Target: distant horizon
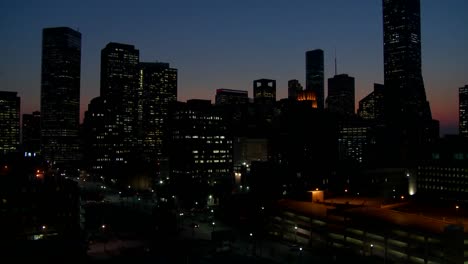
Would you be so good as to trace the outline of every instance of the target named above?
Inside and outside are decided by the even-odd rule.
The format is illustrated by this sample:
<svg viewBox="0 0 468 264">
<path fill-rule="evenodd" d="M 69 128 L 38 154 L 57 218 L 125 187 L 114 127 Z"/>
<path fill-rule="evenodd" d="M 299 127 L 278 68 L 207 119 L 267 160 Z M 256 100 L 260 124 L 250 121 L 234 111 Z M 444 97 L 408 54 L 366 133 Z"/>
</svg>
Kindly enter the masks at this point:
<svg viewBox="0 0 468 264">
<path fill-rule="evenodd" d="M 133 45 L 140 51 L 140 62 L 165 62 L 178 70 L 178 100 L 183 102 L 191 99 L 202 99 L 214 101 L 216 90 L 221 88 L 247 91 L 251 96 L 253 80 L 264 78 L 277 80 L 277 100 L 287 98 L 287 80 L 296 79 L 305 87 L 305 51 L 322 48 L 325 54 L 325 97 L 327 93 L 327 80 L 334 76 L 334 63 L 336 50 L 338 65 L 338 74 L 348 74 L 356 79 L 356 110 L 359 101 L 372 91 L 374 82 L 383 84 L 383 47 L 381 1 L 365 0 L 354 3 L 343 0 L 333 0 L 322 3 L 314 3 L 300 0 L 290 3 L 273 0 L 267 4 L 259 0 L 250 1 L 248 5 L 242 2 L 226 3 L 210 0 L 195 3 L 188 1 L 167 2 L 161 1 L 143 1 L 136 7 L 129 7 L 127 2 L 118 0 L 112 2 L 112 6 L 105 2 L 81 1 L 73 4 L 50 0 L 38 2 L 28 0 L 20 2 L 8 2 L 0 4 L 4 13 L 0 25 L 0 34 L 6 38 L 0 45 L 0 76 L 1 90 L 18 92 L 21 99 L 21 115 L 40 110 L 40 85 L 42 28 L 67 26 L 82 33 L 80 124 L 91 99 L 99 96 L 100 51 L 111 41 Z M 468 67 L 468 33 L 465 29 L 466 17 L 463 11 L 468 9 L 468 3 L 462 0 L 421 1 L 422 61 L 424 83 L 433 118 L 440 121 L 440 136 L 458 134 L 458 89 L 468 83 L 465 71 Z"/>
</svg>

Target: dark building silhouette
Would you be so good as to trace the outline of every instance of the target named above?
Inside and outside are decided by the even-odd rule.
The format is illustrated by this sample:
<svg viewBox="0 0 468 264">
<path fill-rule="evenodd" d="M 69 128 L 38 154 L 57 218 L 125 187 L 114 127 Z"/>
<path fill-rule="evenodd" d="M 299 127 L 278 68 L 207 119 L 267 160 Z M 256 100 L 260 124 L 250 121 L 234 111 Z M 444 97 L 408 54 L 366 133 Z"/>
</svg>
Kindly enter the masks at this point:
<svg viewBox="0 0 468 264">
<path fill-rule="evenodd" d="M 58 177 L 47 173 L 47 165 L 38 157 L 26 157 L 21 153 L 16 153 L 0 160 L 0 190 L 2 201 L 0 205 L 0 231 L 2 235 L 0 241 L 3 259 L 30 260 L 46 261 L 52 263 L 63 263 L 85 257 L 87 245 L 84 234 L 84 216 L 81 209 L 80 196 L 80 189 L 77 182 L 63 177 Z"/>
<path fill-rule="evenodd" d="M 317 102 L 317 109 L 324 109 L 324 99 L 325 101 L 324 92 L 324 52 L 320 48 L 315 50 L 307 51 L 306 54 L 306 86 L 305 90 L 311 91 L 315 94 Z"/>
<path fill-rule="evenodd" d="M 328 79 L 328 89 L 327 106 L 328 110 L 332 112 L 337 113 L 343 116 L 353 116 L 355 113 L 355 84 L 354 77 L 349 76 L 346 74 L 340 74 Z"/>
<path fill-rule="evenodd" d="M 118 132 L 113 130 L 117 127 L 112 124 L 113 120 L 106 100 L 102 97 L 97 97 L 92 99 L 88 105 L 88 109 L 85 113 L 83 124 L 84 146 L 84 160 L 90 174 L 94 180 L 109 174 L 108 172 L 113 166 L 118 167 L 118 164 L 123 163 L 123 158 L 116 156 L 118 146 L 120 142 Z"/>
<path fill-rule="evenodd" d="M 267 79 L 257 79 L 259 80 L 254 80 L 253 84 L 254 102 L 254 103 L 259 104 L 268 104 L 273 105 L 276 101 L 276 82 L 275 80 Z"/>
<path fill-rule="evenodd" d="M 252 108 L 252 104 L 249 102 L 248 93 L 249 92 L 241 90 L 221 89 L 216 89 L 215 102 L 216 107 L 222 116 L 228 127 L 228 130 L 232 136 L 245 133 L 249 117 L 249 108 Z"/>
<path fill-rule="evenodd" d="M 163 148 L 166 137 L 166 125 L 169 113 L 169 105 L 177 100 L 177 69 L 170 68 L 169 63 L 160 63 L 142 62 L 140 65 L 140 83 L 142 86 L 138 106 L 143 110 L 139 114 L 139 120 L 142 139 L 142 150 L 145 160 L 150 163 L 159 163 L 163 155 Z"/>
<path fill-rule="evenodd" d="M 382 122 L 384 114 L 384 86 L 381 84 L 374 84 L 374 90 L 369 94 L 359 101 L 359 107 L 357 113 L 359 117 L 365 120 L 378 122 Z"/>
<path fill-rule="evenodd" d="M 31 114 L 23 114 L 22 123 L 22 144 L 25 155 L 29 155 L 34 156 L 40 154 L 40 138 L 41 132 L 40 123 L 41 115 L 39 111 L 35 111 Z"/>
<path fill-rule="evenodd" d="M 358 163 L 364 163 L 366 156 L 366 151 L 369 144 L 371 144 L 372 134 L 372 126 L 367 122 L 353 120 L 351 121 L 342 123 L 340 128 L 338 142 L 339 152 L 339 156 L 340 160 L 343 160 Z"/>
<path fill-rule="evenodd" d="M 383 0 L 384 85 L 384 101 L 386 133 L 384 141 L 386 145 L 387 160 L 391 160 L 397 166 L 413 166 L 421 156 L 422 146 L 436 140 L 439 136 L 439 126 L 438 121 L 432 119 L 430 107 L 426 97 L 421 68 L 421 45 L 420 0 Z"/>
<path fill-rule="evenodd" d="M 459 88 L 459 134 L 464 137 L 468 137 L 468 85 L 464 85 L 466 86 Z"/>
<path fill-rule="evenodd" d="M 278 102 L 277 112 L 273 124 L 273 129 L 265 134 L 269 140 L 269 160 L 277 164 L 285 170 L 282 177 L 284 181 L 286 194 L 290 197 L 301 198 L 306 195 L 308 190 L 323 187 L 328 189 L 328 185 L 333 167 L 338 162 L 338 124 L 336 116 L 328 112 L 310 107 L 309 101 L 294 101 L 283 99 Z"/>
<path fill-rule="evenodd" d="M 105 176 L 106 180 L 110 180 L 124 177 L 122 167 L 127 166 L 132 158 L 138 159 L 138 156 L 132 154 L 141 145 L 137 138 L 138 118 L 143 110 L 138 108 L 138 99 L 143 94 L 140 86 L 139 67 L 139 51 L 132 45 L 110 42 L 101 52 L 101 77 L 100 98 L 91 100 L 89 112 L 86 120 L 94 133 L 91 136 L 91 142 L 86 144 L 96 147 L 92 149 L 96 158 L 91 164 L 97 177 Z"/>
<path fill-rule="evenodd" d="M 41 97 L 41 142 L 42 154 L 46 160 L 53 162 L 70 164 L 80 160 L 79 133 L 80 87 L 81 53 L 81 33 L 72 29 L 65 27 L 58 27 L 56 28 L 47 28 L 43 29 L 42 50 Z"/>
<path fill-rule="evenodd" d="M 297 100 L 298 96 L 298 94 L 302 92 L 303 90 L 303 88 L 299 81 L 295 79 L 288 81 L 288 99 L 295 100 Z"/>
<path fill-rule="evenodd" d="M 273 116 L 274 108 L 276 100 L 276 80 L 266 79 L 257 79 L 259 80 L 254 80 L 253 85 L 254 102 L 255 108 L 256 122 L 261 123 L 271 123 Z"/>
<path fill-rule="evenodd" d="M 384 43 L 384 82 L 389 98 L 389 110 L 391 114 L 390 118 L 400 119 L 405 117 L 416 118 L 423 120 L 428 120 L 432 118 L 429 103 L 426 99 L 425 91 L 421 69 L 421 36 L 420 13 L 420 0 L 383 0 L 383 21 Z"/>
<path fill-rule="evenodd" d="M 216 90 L 215 103 L 217 105 L 232 105 L 245 104 L 249 103 L 248 92 L 248 91 L 239 90 L 225 89 L 218 89 Z"/>
<path fill-rule="evenodd" d="M 0 91 L 0 156 L 8 153 L 17 151 L 20 143 L 20 97 L 17 96 L 17 92 Z"/>
<path fill-rule="evenodd" d="M 468 180 L 468 139 L 464 137 L 454 135 L 445 137 L 430 145 L 430 155 L 421 160 L 414 171 L 409 171 L 407 175 L 410 183 L 410 194 L 414 194 L 417 198 L 424 201 L 443 202 L 448 203 L 452 207 L 453 203 L 457 203 L 464 204 L 463 209 L 468 203 Z"/>
<path fill-rule="evenodd" d="M 162 178 L 160 183 L 172 185 L 171 195 L 175 194 L 185 207 L 193 207 L 196 201 L 200 205 L 210 204 L 230 194 L 233 181 L 233 159 L 232 154 L 233 142 L 229 136 L 226 124 L 222 117 L 211 104 L 210 100 L 202 100 L 192 99 L 185 103 L 177 102 L 171 108 L 169 124 L 171 130 L 169 156 L 170 179 Z"/>
</svg>

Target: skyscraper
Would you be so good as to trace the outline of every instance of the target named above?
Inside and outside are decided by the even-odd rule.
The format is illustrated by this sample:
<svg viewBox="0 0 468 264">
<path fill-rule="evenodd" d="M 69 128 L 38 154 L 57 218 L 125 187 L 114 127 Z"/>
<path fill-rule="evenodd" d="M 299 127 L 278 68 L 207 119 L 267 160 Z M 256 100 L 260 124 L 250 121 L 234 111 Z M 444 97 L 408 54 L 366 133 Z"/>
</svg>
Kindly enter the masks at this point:
<svg viewBox="0 0 468 264">
<path fill-rule="evenodd" d="M 464 85 L 466 86 L 459 88 L 459 134 L 464 137 L 468 137 L 468 85 Z"/>
<path fill-rule="evenodd" d="M 410 119 L 428 120 L 432 119 L 429 103 L 426 99 L 425 91 L 421 69 L 421 36 L 420 13 L 420 0 L 383 0 L 383 25 L 384 47 L 384 83 L 386 91 L 386 112 L 389 112 L 386 116 L 390 122 L 398 122 Z"/>
<path fill-rule="evenodd" d="M 17 92 L 0 91 L 0 155 L 5 154 L 12 152 L 16 152 L 19 146 L 20 140 L 20 97 L 17 96 Z"/>
<path fill-rule="evenodd" d="M 317 109 L 324 109 L 324 52 L 320 48 L 315 50 L 307 51 L 306 54 L 306 90 L 314 92 L 316 97 L 317 103 Z"/>
<path fill-rule="evenodd" d="M 132 150 L 137 147 L 138 143 L 135 138 L 139 115 L 138 102 L 139 97 L 142 88 L 139 82 L 139 51 L 132 45 L 110 42 L 101 52 L 101 88 L 100 92 L 106 103 L 109 108 L 109 113 L 112 117 L 107 118 L 110 122 L 109 126 L 114 126 L 113 132 L 120 138 L 116 144 L 121 147 L 115 150 L 117 155 L 128 153 Z"/>
<path fill-rule="evenodd" d="M 41 143 L 42 153 L 45 159 L 52 162 L 67 163 L 80 160 L 79 140 L 80 81 L 81 59 L 81 33 L 67 27 L 58 27 L 56 28 L 47 28 L 43 29 L 42 50 L 41 97 Z"/>
<path fill-rule="evenodd" d="M 383 121 L 384 107 L 384 85 L 375 83 L 374 86 L 374 90 L 369 94 L 359 101 L 359 107 L 357 112 L 358 116 L 365 120 L 380 122 Z"/>
<path fill-rule="evenodd" d="M 385 128 L 383 132 L 384 138 L 379 141 L 386 145 L 385 150 L 386 156 L 382 159 L 388 161 L 394 166 L 402 166 L 413 167 L 426 154 L 424 146 L 433 142 L 439 138 L 439 124 L 437 120 L 433 120 L 429 104 L 426 97 L 421 68 L 421 36 L 420 13 L 420 0 L 383 0 L 383 39 L 384 61 L 384 108 Z"/>
<path fill-rule="evenodd" d="M 276 101 L 276 82 L 275 80 L 267 79 L 259 79 L 254 81 L 253 85 L 254 103 L 259 104 L 274 104 Z"/>
<path fill-rule="evenodd" d="M 299 93 L 303 91 L 303 88 L 299 81 L 295 79 L 288 81 L 288 98 L 291 100 L 297 100 L 298 96 Z"/>
<path fill-rule="evenodd" d="M 124 168 L 130 166 L 129 160 L 138 160 L 141 153 L 138 148 L 142 146 L 141 133 L 141 121 L 143 113 L 143 107 L 139 100 L 143 97 L 143 85 L 140 79 L 139 70 L 139 51 L 132 45 L 116 43 L 111 42 L 107 44 L 105 48 L 101 50 L 101 78 L 100 97 L 95 98 L 91 101 L 85 114 L 84 124 L 86 160 L 90 173 L 95 177 L 99 178 L 103 177 L 107 181 L 122 180 L 125 175 Z"/>
<path fill-rule="evenodd" d="M 144 159 L 149 162 L 159 161 L 163 153 L 163 147 L 166 137 L 166 126 L 169 113 L 169 105 L 177 100 L 177 69 L 170 68 L 169 63 L 153 63 L 147 62 L 145 63 L 140 63 L 140 83 L 142 86 L 142 95 L 139 100 L 139 106 L 141 106 L 142 112 L 140 120 L 141 125 L 140 127 L 142 136 Z"/>
<path fill-rule="evenodd" d="M 344 116 L 349 116 L 354 115 L 355 111 L 355 81 L 354 77 L 349 76 L 346 74 L 340 74 L 328 79 L 328 87 L 327 108 L 332 112 L 334 112 Z"/>
<path fill-rule="evenodd" d="M 169 161 L 171 173 L 170 179 L 161 177 L 161 180 L 174 188 L 172 193 L 176 195 L 183 205 L 193 206 L 194 202 L 204 205 L 211 195 L 217 199 L 227 195 L 232 191 L 232 175 L 233 170 L 232 149 L 233 143 L 225 121 L 209 100 L 202 100 L 192 99 L 185 103 L 177 102 L 171 106 L 169 123 L 170 129 L 170 138 Z"/>
<path fill-rule="evenodd" d="M 40 153 L 40 136 L 41 132 L 40 125 L 41 116 L 39 111 L 35 111 L 31 114 L 23 114 L 22 125 L 22 144 L 25 155 L 31 155 L 33 156 Z"/>
</svg>

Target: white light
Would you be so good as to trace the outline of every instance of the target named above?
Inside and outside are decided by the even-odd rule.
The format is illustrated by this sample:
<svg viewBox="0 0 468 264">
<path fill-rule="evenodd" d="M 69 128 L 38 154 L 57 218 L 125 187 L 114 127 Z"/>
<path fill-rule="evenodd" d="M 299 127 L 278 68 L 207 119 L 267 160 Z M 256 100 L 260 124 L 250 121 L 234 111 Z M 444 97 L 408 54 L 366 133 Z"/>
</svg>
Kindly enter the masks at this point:
<svg viewBox="0 0 468 264">
<path fill-rule="evenodd" d="M 253 235 L 252 233 L 249 234 L 251 238 Z"/>
</svg>

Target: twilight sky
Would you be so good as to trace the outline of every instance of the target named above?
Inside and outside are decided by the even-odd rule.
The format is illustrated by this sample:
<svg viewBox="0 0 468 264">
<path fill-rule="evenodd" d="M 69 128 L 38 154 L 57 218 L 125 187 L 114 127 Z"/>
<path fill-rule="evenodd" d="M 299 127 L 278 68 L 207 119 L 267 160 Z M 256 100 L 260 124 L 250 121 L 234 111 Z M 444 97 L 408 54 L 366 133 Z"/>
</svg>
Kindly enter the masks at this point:
<svg viewBox="0 0 468 264">
<path fill-rule="evenodd" d="M 140 61 L 154 61 L 169 62 L 171 66 L 178 69 L 178 101 L 185 101 L 193 98 L 214 100 L 215 90 L 219 88 L 247 90 L 252 97 L 252 84 L 254 79 L 265 78 L 277 80 L 277 100 L 287 97 L 287 80 L 297 79 L 305 86 L 305 51 L 320 48 L 325 51 L 325 79 L 334 76 L 334 60 L 335 48 L 338 59 L 338 73 L 346 73 L 356 78 L 356 103 L 373 90 L 373 83 L 383 83 L 383 44 L 381 0 L 263 0 L 198 0 L 99 1 L 93 0 L 68 1 L 60 0 L 11 1 L 0 1 L 0 90 L 17 91 L 22 101 L 22 113 L 29 113 L 40 109 L 40 73 L 42 28 L 66 26 L 79 30 L 82 34 L 81 115 L 86 111 L 90 100 L 99 95 L 100 51 L 109 42 L 118 42 L 135 45 L 140 51 Z M 434 118 L 441 121 L 441 135 L 458 133 L 458 88 L 468 84 L 468 0 L 421 0 L 422 48 L 423 75 L 427 94 Z"/>
</svg>

